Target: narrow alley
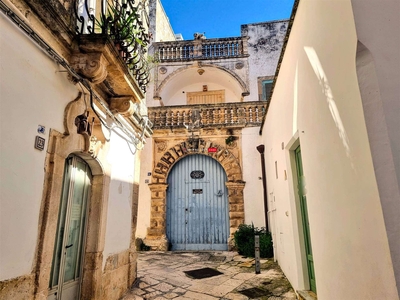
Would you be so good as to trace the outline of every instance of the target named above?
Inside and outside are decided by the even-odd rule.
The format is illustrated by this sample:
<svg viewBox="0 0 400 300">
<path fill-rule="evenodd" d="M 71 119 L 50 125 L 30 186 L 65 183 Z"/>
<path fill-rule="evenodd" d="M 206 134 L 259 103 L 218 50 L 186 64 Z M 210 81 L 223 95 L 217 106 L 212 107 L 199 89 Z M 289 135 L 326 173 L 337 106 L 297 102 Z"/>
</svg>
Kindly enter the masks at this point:
<svg viewBox="0 0 400 300">
<path fill-rule="evenodd" d="M 158 299 L 199 299 L 203 300 L 224 299 L 240 300 L 251 299 L 263 299 L 276 300 L 280 299 L 293 300 L 297 298 L 290 284 L 276 263 L 271 259 L 261 259 L 261 274 L 255 274 L 254 259 L 250 258 L 245 258 L 235 252 L 140 252 L 138 259 L 138 277 L 130 290 L 121 300 Z"/>
</svg>

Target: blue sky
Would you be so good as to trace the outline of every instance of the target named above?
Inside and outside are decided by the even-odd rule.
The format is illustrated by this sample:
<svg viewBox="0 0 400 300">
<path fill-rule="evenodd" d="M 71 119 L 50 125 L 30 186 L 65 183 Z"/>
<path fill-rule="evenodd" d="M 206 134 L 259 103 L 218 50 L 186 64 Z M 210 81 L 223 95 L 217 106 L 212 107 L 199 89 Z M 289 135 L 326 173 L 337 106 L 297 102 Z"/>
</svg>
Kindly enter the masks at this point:
<svg viewBox="0 0 400 300">
<path fill-rule="evenodd" d="M 191 40 L 195 32 L 205 33 L 207 38 L 231 37 L 240 36 L 240 25 L 245 24 L 285 19 L 290 17 L 294 0 L 247 0 L 242 1 L 228 0 L 161 0 L 163 6 L 170 20 L 172 26 L 175 33 L 181 33 L 185 40 Z"/>
</svg>

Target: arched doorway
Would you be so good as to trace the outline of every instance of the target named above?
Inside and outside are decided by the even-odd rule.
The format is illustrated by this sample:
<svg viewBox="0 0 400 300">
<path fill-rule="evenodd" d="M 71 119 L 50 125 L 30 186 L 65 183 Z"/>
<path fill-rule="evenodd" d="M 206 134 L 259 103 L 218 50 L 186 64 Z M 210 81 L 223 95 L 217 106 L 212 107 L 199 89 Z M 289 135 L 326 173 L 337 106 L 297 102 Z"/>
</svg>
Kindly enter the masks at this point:
<svg viewBox="0 0 400 300">
<path fill-rule="evenodd" d="M 229 229 L 228 194 L 226 185 L 227 179 L 226 173 L 218 161 L 206 155 L 195 154 L 189 155 L 178 161 L 172 168 L 167 180 L 168 184 L 167 197 L 167 237 L 170 243 L 172 250 L 228 250 Z"/>
<path fill-rule="evenodd" d="M 88 208 L 88 201 L 90 196 L 92 176 L 90 168 L 84 160 L 76 156 L 71 155 L 66 160 L 61 199 L 58 217 L 58 222 L 56 234 L 56 241 L 53 254 L 53 259 L 50 278 L 48 300 L 54 299 L 67 300 L 77 299 L 80 291 L 80 286 L 82 279 L 82 266 L 84 247 L 85 246 Z"/>
</svg>

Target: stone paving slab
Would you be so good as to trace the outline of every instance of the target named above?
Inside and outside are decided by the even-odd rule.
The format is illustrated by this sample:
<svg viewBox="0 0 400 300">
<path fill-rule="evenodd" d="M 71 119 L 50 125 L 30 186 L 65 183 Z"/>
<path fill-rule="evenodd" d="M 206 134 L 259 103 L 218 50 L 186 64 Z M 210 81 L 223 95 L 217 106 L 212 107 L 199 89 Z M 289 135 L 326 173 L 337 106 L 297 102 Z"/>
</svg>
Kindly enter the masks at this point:
<svg viewBox="0 0 400 300">
<path fill-rule="evenodd" d="M 225 300 L 265 299 L 270 300 L 293 300 L 297 299 L 296 295 L 278 265 L 271 259 L 261 259 L 261 274 L 255 274 L 254 259 L 243 257 L 234 252 L 222 251 L 200 252 L 170 252 L 138 252 L 138 268 L 137 279 L 132 287 L 121 300 L 159 300 L 164 299 L 187 300 L 191 299 L 208 300 L 220 299 Z M 183 272 L 198 269 L 205 267 L 214 268 L 224 274 L 202 279 L 192 279 Z M 251 298 L 239 292 L 253 288 L 266 292 L 267 297 Z"/>
</svg>

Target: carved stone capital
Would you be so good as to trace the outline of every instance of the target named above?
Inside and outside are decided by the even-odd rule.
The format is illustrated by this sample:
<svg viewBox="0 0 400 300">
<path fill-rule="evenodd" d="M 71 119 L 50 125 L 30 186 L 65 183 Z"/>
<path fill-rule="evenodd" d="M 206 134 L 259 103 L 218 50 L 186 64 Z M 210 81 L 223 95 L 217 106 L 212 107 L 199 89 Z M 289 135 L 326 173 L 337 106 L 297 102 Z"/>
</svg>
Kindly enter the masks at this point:
<svg viewBox="0 0 400 300">
<path fill-rule="evenodd" d="M 156 192 L 165 192 L 167 190 L 168 186 L 168 184 L 164 183 L 152 183 L 147 185 L 149 186 L 149 187 L 151 191 Z"/>
<path fill-rule="evenodd" d="M 103 82 L 106 78 L 108 74 L 107 69 L 108 63 L 102 53 L 94 52 L 92 53 L 83 53 L 75 54 L 72 60 L 72 66 L 76 71 L 84 76 L 92 82 L 96 84 Z"/>
<path fill-rule="evenodd" d="M 110 105 L 110 109 L 122 115 L 127 117 L 132 115 L 134 113 L 135 109 L 134 102 L 133 102 L 131 97 L 120 97 L 116 98 L 111 98 Z"/>
</svg>

